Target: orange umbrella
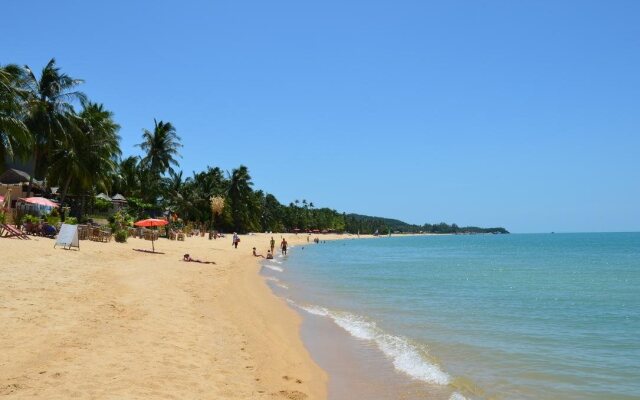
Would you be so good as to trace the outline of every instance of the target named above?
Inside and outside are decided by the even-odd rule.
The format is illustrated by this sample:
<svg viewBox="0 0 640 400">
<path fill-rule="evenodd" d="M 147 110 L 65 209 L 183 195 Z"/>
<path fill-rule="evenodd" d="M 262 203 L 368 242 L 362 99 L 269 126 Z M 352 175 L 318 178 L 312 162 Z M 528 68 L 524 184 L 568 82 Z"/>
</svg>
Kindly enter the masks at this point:
<svg viewBox="0 0 640 400">
<path fill-rule="evenodd" d="M 151 218 L 149 219 L 141 220 L 134 223 L 135 226 L 142 227 L 148 227 L 163 226 L 168 224 L 169 222 L 167 220 L 163 219 L 157 219 Z M 153 234 L 152 237 L 152 246 L 153 252 L 155 252 Z"/>
</svg>

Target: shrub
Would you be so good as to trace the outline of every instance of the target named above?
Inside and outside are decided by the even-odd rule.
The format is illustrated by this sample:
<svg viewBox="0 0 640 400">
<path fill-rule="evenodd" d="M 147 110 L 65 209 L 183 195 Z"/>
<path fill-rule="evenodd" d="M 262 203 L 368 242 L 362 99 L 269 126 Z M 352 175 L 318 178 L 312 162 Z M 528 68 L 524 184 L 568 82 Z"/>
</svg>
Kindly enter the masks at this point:
<svg viewBox="0 0 640 400">
<path fill-rule="evenodd" d="M 22 219 L 23 222 L 34 223 L 36 223 L 40 222 L 40 218 L 34 215 L 29 214 L 25 214 Z"/>
<path fill-rule="evenodd" d="M 119 243 L 126 243 L 128 236 L 128 232 L 125 230 L 120 230 L 116 232 L 114 236 L 114 240 Z"/>
<path fill-rule="evenodd" d="M 109 218 L 110 225 L 113 231 L 119 231 L 125 229 L 133 225 L 133 220 L 131 216 L 127 214 L 127 212 L 123 210 L 120 210 L 115 213 Z"/>
<path fill-rule="evenodd" d="M 65 219 L 65 223 L 68 224 L 73 225 L 77 225 L 78 223 L 78 221 L 76 217 L 68 217 Z"/>
<path fill-rule="evenodd" d="M 56 216 L 52 215 L 54 214 L 50 214 L 46 216 L 45 217 L 45 221 L 51 225 L 53 225 L 55 226 L 60 223 L 60 217 Z"/>
<path fill-rule="evenodd" d="M 96 211 L 105 212 L 109 211 L 112 207 L 112 203 L 111 202 L 101 198 L 95 198 L 95 202 L 94 202 Z"/>
</svg>

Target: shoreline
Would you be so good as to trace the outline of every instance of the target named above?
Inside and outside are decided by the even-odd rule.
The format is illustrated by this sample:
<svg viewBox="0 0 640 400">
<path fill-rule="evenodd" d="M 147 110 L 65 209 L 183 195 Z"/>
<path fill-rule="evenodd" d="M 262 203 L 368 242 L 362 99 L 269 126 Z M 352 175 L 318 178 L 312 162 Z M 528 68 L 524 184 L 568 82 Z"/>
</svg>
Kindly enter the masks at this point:
<svg viewBox="0 0 640 400">
<path fill-rule="evenodd" d="M 261 274 L 275 295 L 287 300 L 288 305 L 302 318 L 301 333 L 303 341 L 314 360 L 329 376 L 327 391 L 329 398 L 363 398 L 383 400 L 432 398 L 438 400 L 465 399 L 458 391 L 459 382 L 453 382 L 448 374 L 442 371 L 440 365 L 431 357 L 423 359 L 422 348 L 414 346 L 408 338 L 380 329 L 363 314 L 357 315 L 338 309 L 327 309 L 322 301 L 307 294 L 317 282 L 294 275 L 304 262 L 305 252 L 295 252 L 295 259 L 283 260 L 282 265 L 275 266 L 267 261 Z M 318 257 L 322 250 L 318 248 L 313 257 Z"/>
</svg>

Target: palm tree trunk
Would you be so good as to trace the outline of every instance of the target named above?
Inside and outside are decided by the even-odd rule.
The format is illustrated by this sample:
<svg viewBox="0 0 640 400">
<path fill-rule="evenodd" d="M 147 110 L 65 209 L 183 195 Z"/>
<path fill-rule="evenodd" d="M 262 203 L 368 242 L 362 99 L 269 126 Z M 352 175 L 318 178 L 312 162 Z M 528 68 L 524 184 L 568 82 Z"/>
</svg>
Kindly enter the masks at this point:
<svg viewBox="0 0 640 400">
<path fill-rule="evenodd" d="M 36 171 L 38 154 L 38 150 L 37 145 L 33 145 L 35 146 L 34 155 L 34 165 L 32 173 L 29 174 L 30 176 L 29 180 L 27 197 L 31 197 L 32 195 L 33 184 L 34 176 Z"/>
<path fill-rule="evenodd" d="M 73 176 L 69 175 L 65 183 L 63 190 L 61 194 L 60 203 L 60 210 L 61 222 L 64 222 L 65 218 L 63 207 L 64 201 L 66 197 L 68 190 L 72 177 Z"/>
</svg>

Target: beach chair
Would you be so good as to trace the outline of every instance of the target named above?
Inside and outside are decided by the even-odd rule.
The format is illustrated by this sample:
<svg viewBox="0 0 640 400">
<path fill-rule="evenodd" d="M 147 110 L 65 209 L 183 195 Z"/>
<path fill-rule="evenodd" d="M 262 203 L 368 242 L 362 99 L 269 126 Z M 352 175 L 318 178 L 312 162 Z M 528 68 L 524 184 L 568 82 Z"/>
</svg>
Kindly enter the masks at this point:
<svg viewBox="0 0 640 400">
<path fill-rule="evenodd" d="M 16 238 L 24 240 L 30 240 L 29 236 L 18 229 L 10 226 L 11 225 L 5 224 L 0 224 L 0 237 L 9 238 L 15 237 Z"/>
<path fill-rule="evenodd" d="M 99 227 L 93 227 L 91 230 L 90 240 L 95 241 L 101 241 L 101 231 Z"/>
<path fill-rule="evenodd" d="M 90 227 L 86 225 L 78 225 L 78 236 L 79 240 L 85 240 L 89 239 Z"/>
<path fill-rule="evenodd" d="M 101 242 L 110 242 L 112 235 L 111 229 L 105 229 L 101 230 Z"/>
</svg>

